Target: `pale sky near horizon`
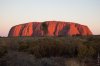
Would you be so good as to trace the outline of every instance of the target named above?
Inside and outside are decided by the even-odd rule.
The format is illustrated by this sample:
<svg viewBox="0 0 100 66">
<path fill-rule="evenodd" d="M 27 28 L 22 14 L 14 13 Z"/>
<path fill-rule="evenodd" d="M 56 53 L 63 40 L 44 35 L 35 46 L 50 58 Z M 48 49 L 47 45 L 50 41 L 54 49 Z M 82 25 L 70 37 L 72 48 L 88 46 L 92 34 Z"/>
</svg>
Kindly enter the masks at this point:
<svg viewBox="0 0 100 66">
<path fill-rule="evenodd" d="M 87 25 L 93 33 L 94 34 L 99 34 L 100 36 L 100 0 L 0 0 L 0 36 L 7 36 L 9 31 L 12 26 L 24 23 L 36 21 L 42 22 L 45 21 L 53 20 L 62 21 L 75 22 L 80 24 Z"/>
</svg>

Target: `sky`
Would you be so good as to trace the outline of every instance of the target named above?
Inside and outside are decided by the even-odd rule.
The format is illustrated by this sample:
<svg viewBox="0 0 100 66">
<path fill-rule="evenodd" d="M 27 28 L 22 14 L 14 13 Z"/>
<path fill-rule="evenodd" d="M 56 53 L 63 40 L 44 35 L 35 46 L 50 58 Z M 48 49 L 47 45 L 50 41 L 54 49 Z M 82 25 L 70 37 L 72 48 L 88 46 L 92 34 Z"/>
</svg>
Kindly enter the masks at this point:
<svg viewBox="0 0 100 66">
<path fill-rule="evenodd" d="M 59 21 L 73 22 L 85 25 L 87 25 L 90 29 L 94 35 L 98 35 L 99 34 L 100 36 L 100 0 L 0 0 L 0 36 L 8 36 L 9 31 L 12 26 L 24 23 L 32 22 L 36 21 L 40 22 L 52 20 Z"/>
</svg>

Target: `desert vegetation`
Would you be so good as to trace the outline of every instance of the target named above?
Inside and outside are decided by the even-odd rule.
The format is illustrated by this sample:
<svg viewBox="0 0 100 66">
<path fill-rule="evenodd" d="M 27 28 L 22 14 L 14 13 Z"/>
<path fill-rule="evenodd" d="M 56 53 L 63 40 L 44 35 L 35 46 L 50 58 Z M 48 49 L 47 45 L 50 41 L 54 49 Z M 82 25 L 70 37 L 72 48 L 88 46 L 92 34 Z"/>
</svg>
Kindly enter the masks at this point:
<svg viewBox="0 0 100 66">
<path fill-rule="evenodd" d="M 84 37 L 80 36 L 73 36 L 75 37 L 69 36 L 65 36 L 67 37 L 1 37 L 0 40 L 0 66 L 96 66 L 97 62 L 97 56 L 99 52 L 100 54 L 100 36 L 87 36 L 89 37 L 83 36 Z"/>
</svg>

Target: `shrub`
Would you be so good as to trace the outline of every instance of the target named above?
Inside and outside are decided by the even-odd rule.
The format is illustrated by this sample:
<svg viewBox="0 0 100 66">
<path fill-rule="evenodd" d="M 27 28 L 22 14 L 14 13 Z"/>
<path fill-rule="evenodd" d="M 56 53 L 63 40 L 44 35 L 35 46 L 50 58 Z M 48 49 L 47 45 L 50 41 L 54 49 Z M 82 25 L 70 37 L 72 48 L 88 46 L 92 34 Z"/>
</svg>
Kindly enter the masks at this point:
<svg viewBox="0 0 100 66">
<path fill-rule="evenodd" d="M 32 48 L 29 48 L 30 50 L 29 49 L 30 53 L 31 53 L 35 55 L 37 57 L 44 57 L 57 56 L 64 56 L 66 53 L 66 45 L 61 43 L 62 42 L 57 41 L 53 39 L 43 39 L 36 41 L 38 42 L 35 46 L 31 47 L 33 46 L 29 46 Z"/>
<path fill-rule="evenodd" d="M 84 62 L 80 62 L 80 61 L 76 59 L 72 59 L 71 57 L 71 59 L 67 59 L 65 62 L 65 66 L 87 66 Z"/>
<path fill-rule="evenodd" d="M 7 47 L 5 46 L 0 46 L 0 58 L 6 54 L 7 52 Z"/>
<path fill-rule="evenodd" d="M 34 56 L 29 54 L 27 54 L 23 52 L 18 52 L 14 51 L 16 52 L 10 52 L 3 57 L 2 57 L 0 62 L 0 66 L 36 66 L 36 60 Z"/>
<path fill-rule="evenodd" d="M 25 42 L 21 41 L 20 43 L 19 41 L 19 46 L 18 50 L 21 51 L 26 51 L 29 47 L 29 45 Z"/>
<path fill-rule="evenodd" d="M 78 57 L 81 59 L 90 58 L 94 56 L 95 52 L 94 48 L 90 46 L 87 46 L 83 44 L 79 44 L 81 45 L 78 45 L 77 52 L 78 50 Z"/>
</svg>

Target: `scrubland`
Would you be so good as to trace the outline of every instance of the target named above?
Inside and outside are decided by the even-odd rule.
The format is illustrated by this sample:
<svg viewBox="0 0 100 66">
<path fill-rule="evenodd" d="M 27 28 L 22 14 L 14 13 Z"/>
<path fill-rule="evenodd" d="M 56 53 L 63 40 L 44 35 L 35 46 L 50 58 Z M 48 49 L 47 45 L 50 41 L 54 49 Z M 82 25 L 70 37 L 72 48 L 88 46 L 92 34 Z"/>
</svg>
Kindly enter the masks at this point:
<svg viewBox="0 0 100 66">
<path fill-rule="evenodd" d="M 89 37 L 83 36 L 84 37 L 80 36 L 75 36 L 71 37 L 73 36 L 57 37 L 0 37 L 0 66 L 97 66 L 97 58 L 100 51 L 100 37 L 99 35 L 97 36 L 87 36 Z"/>
</svg>

